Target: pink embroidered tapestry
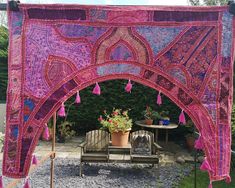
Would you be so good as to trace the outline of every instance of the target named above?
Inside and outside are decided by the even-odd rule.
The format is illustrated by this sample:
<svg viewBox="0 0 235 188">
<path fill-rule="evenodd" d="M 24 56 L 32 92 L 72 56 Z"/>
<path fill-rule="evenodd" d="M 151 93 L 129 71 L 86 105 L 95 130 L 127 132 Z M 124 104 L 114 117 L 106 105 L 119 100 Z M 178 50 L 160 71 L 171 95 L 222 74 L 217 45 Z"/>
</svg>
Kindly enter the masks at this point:
<svg viewBox="0 0 235 188">
<path fill-rule="evenodd" d="M 130 79 L 160 91 L 172 100 L 190 116 L 200 133 L 200 141 L 206 157 L 202 167 L 208 171 L 211 181 L 229 178 L 231 151 L 231 124 L 232 88 L 235 22 L 233 17 L 228 11 L 228 7 L 172 7 L 150 6 L 90 6 L 68 5 L 29 5 L 21 4 L 18 12 L 9 11 L 9 79 L 7 97 L 7 125 L 4 151 L 3 172 L 5 176 L 16 178 L 26 177 L 30 167 L 32 155 L 45 124 L 52 115 L 61 105 L 65 101 L 79 90 L 97 82 L 113 79 Z"/>
</svg>

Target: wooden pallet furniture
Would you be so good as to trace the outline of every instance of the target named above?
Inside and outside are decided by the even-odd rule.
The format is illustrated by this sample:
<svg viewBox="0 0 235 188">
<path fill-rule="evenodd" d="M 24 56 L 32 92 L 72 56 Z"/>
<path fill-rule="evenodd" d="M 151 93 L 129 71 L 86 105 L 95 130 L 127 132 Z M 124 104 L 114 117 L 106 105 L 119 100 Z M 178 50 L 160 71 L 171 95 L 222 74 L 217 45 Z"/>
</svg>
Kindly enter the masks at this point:
<svg viewBox="0 0 235 188">
<path fill-rule="evenodd" d="M 131 162 L 130 158 L 131 144 L 129 143 L 125 146 L 112 146 L 110 142 L 110 145 L 108 147 L 108 153 L 109 157 L 108 162 L 111 163 L 129 163 Z"/>
<path fill-rule="evenodd" d="M 154 142 L 154 138 L 153 133 L 143 130 L 136 131 L 130 134 L 130 143 L 126 146 L 122 147 L 116 146 L 112 146 L 110 140 L 110 135 L 108 132 L 101 130 L 94 130 L 86 133 L 86 140 L 78 146 L 81 148 L 80 157 L 80 177 L 82 174 L 82 169 L 83 163 L 87 162 L 92 163 L 92 162 L 113 163 L 131 163 L 152 164 L 152 166 L 159 163 L 159 157 L 157 151 L 161 149 L 159 145 Z"/>
<path fill-rule="evenodd" d="M 101 130 L 94 130 L 87 133 L 86 134 L 86 138 L 84 142 L 79 145 L 79 146 L 81 149 L 80 155 L 81 153 L 80 160 L 80 177 L 82 174 L 82 167 L 84 162 L 108 162 L 108 147 L 110 143 L 110 135 L 107 131 Z"/>
<path fill-rule="evenodd" d="M 131 163 L 143 163 L 152 164 L 153 167 L 156 163 L 158 166 L 159 162 L 159 151 L 163 148 L 160 146 L 155 142 L 154 141 L 154 136 L 152 132 L 147 131 L 143 130 L 139 130 L 139 131 L 132 132 L 130 136 L 131 150 L 130 156 L 131 160 Z"/>
</svg>

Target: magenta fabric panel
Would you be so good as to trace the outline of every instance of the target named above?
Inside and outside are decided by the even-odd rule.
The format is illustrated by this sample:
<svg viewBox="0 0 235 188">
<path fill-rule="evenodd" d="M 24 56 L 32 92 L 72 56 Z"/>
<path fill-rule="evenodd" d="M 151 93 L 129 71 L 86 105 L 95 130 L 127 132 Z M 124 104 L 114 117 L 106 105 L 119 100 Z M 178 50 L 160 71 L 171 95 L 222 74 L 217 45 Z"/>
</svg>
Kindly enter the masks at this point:
<svg viewBox="0 0 235 188">
<path fill-rule="evenodd" d="M 32 155 L 45 124 L 61 105 L 65 101 L 79 90 L 97 82 L 114 79 L 130 79 L 160 91 L 171 99 L 191 117 L 201 135 L 201 139 L 206 157 L 208 171 L 211 181 L 220 180 L 229 177 L 231 150 L 231 113 L 233 85 L 234 27 L 234 18 L 228 11 L 228 7 L 202 7 L 112 6 L 50 5 L 28 5 L 20 4 L 20 12 L 8 12 L 9 22 L 9 79 L 7 97 L 7 123 L 3 167 L 3 174 L 10 177 L 19 178 L 27 176 L 31 162 Z"/>
</svg>

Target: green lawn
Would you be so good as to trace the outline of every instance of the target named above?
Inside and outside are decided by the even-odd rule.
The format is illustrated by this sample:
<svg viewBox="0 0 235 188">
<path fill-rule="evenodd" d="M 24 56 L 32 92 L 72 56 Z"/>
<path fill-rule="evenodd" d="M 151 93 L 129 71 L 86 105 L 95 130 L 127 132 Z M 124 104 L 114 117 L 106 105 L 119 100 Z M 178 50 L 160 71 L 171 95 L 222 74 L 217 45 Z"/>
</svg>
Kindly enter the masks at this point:
<svg viewBox="0 0 235 188">
<path fill-rule="evenodd" d="M 209 184 L 208 172 L 203 172 L 198 169 L 197 170 L 197 188 L 207 188 Z M 213 182 L 213 188 L 235 188 L 235 169 L 233 169 L 230 175 L 232 180 L 233 181 L 229 184 L 225 183 L 225 181 L 223 181 Z M 193 170 L 189 176 L 184 178 L 180 183 L 178 187 L 181 188 L 194 188 L 194 172 Z"/>
</svg>

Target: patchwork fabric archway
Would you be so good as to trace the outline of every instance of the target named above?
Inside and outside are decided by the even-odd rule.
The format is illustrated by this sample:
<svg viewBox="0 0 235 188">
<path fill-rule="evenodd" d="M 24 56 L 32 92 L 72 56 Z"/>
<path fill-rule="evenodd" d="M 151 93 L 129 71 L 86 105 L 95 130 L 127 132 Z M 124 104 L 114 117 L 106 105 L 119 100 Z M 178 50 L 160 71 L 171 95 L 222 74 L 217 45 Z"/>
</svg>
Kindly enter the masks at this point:
<svg viewBox="0 0 235 188">
<path fill-rule="evenodd" d="M 3 167 L 3 174 L 10 177 L 18 178 L 27 176 L 33 152 L 46 122 L 65 100 L 80 90 L 94 83 L 112 79 L 129 79 L 146 85 L 160 91 L 170 98 L 190 116 L 201 134 L 200 141 L 206 156 L 204 167 L 208 171 L 211 181 L 229 178 L 230 162 L 231 132 L 232 78 L 234 47 L 234 17 L 227 11 L 228 7 L 183 7 L 107 6 L 49 5 L 27 5 L 21 4 L 18 12 L 8 12 L 10 37 L 9 46 L 9 81 L 7 97 L 7 123 Z"/>
</svg>

